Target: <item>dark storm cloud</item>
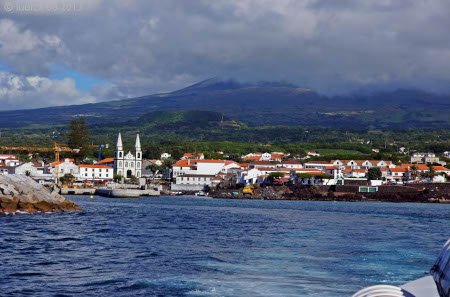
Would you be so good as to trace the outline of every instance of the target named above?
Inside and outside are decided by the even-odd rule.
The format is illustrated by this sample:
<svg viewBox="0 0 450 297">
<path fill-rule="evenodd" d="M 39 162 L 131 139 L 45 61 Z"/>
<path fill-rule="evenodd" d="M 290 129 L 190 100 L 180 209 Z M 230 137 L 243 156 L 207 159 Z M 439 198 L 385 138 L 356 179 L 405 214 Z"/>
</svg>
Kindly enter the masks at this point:
<svg viewBox="0 0 450 297">
<path fill-rule="evenodd" d="M 21 80 L 31 76 L 48 77 L 51 65 L 58 64 L 109 82 L 93 88 L 89 94 L 70 91 L 72 104 L 77 96 L 83 101 L 135 96 L 171 90 L 214 76 L 250 81 L 269 80 L 285 80 L 323 92 L 334 93 L 369 87 L 412 87 L 447 92 L 450 79 L 450 41 L 447 37 L 450 24 L 450 1 L 374 0 L 361 1 L 351 0 L 334 1 L 316 0 L 222 0 L 150 1 L 126 0 L 92 1 L 82 0 L 77 11 L 49 11 L 29 12 L 5 11 L 4 6 L 9 1 L 1 1 L 0 44 L 0 60 Z M 54 4 L 71 2 L 67 0 L 36 1 L 21 0 L 25 2 Z M 7 87 L 2 96 L 9 96 Z M 12 73 L 2 73 L 6 77 Z"/>
</svg>

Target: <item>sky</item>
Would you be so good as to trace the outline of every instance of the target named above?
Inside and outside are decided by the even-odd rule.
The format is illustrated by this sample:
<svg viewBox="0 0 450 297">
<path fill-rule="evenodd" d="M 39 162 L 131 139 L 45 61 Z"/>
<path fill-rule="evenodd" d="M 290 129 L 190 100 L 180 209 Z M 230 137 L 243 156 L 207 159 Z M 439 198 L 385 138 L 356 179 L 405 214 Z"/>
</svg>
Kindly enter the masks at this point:
<svg viewBox="0 0 450 297">
<path fill-rule="evenodd" d="M 269 81 L 285 81 L 326 94 L 343 94 L 357 90 L 412 88 L 441 93 L 450 93 L 450 0 L 213 0 L 0 0 L 0 109 L 5 110 L 85 103 L 140 96 L 176 90 L 212 77 L 218 77 L 246 82 Z"/>
</svg>

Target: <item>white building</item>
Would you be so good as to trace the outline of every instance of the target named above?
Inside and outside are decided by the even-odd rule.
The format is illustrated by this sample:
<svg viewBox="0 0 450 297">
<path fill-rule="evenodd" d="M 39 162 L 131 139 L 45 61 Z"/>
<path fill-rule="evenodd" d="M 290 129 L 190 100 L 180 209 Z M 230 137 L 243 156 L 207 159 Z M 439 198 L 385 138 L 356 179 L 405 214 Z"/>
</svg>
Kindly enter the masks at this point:
<svg viewBox="0 0 450 297">
<path fill-rule="evenodd" d="M 69 174 L 75 176 L 73 177 L 77 177 L 79 173 L 79 167 L 75 164 L 73 159 L 66 158 L 63 162 L 57 162 L 51 163 L 52 168 L 50 169 L 53 176 L 53 177 L 58 178 L 62 177 L 66 174 Z"/>
<path fill-rule="evenodd" d="M 191 160 L 189 159 L 187 160 L 182 160 L 178 161 L 172 166 L 173 172 L 173 177 L 175 178 L 181 175 L 188 174 L 195 174 L 196 172 L 196 168 L 197 168 L 195 160 Z"/>
<path fill-rule="evenodd" d="M 15 167 L 14 172 L 16 174 L 24 175 L 35 176 L 44 174 L 44 169 L 43 171 L 44 165 L 42 164 L 36 164 L 32 162 L 27 162 Z"/>
<path fill-rule="evenodd" d="M 187 175 L 178 176 L 176 179 L 176 184 L 179 185 L 185 185 L 206 186 L 211 186 L 213 178 L 216 176 L 214 175 L 193 175 L 185 174 Z"/>
<path fill-rule="evenodd" d="M 162 153 L 160 157 L 161 160 L 165 160 L 171 158 L 171 154 L 167 153 Z"/>
<path fill-rule="evenodd" d="M 123 176 L 127 178 L 131 178 L 133 176 L 138 177 L 138 178 L 142 176 L 142 153 L 139 135 L 138 133 L 136 137 L 135 148 L 135 154 L 132 154 L 130 151 L 125 155 L 122 142 L 121 134 L 119 133 L 115 152 L 114 157 L 114 173 Z"/>
<path fill-rule="evenodd" d="M 78 176 L 80 180 L 111 180 L 113 179 L 114 169 L 108 166 L 102 165 L 98 165 L 80 164 L 79 166 L 78 164 L 79 170 L 79 174 Z"/>
<path fill-rule="evenodd" d="M 4 154 L 0 154 L 0 165 L 12 167 L 17 166 L 21 163 L 20 162 L 14 155 Z"/>
<path fill-rule="evenodd" d="M 203 160 L 205 157 L 203 153 L 199 152 L 197 153 L 185 153 L 181 158 L 181 160 L 186 160 L 190 159 Z"/>
<path fill-rule="evenodd" d="M 303 166 L 300 162 L 293 160 L 289 160 L 287 161 L 281 162 L 281 163 L 276 165 L 279 167 L 295 169 L 299 168 L 303 168 Z"/>
</svg>

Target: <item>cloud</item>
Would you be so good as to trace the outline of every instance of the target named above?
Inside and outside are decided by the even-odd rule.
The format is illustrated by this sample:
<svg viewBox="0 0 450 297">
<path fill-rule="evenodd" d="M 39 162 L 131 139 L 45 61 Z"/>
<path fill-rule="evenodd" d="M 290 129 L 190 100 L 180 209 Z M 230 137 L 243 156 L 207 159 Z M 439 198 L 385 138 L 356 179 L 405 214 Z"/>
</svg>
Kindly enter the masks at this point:
<svg viewBox="0 0 450 297">
<path fill-rule="evenodd" d="M 95 98 L 87 94 L 81 93 L 77 90 L 74 79 L 66 78 L 59 80 L 51 80 L 47 78 L 36 76 L 21 76 L 9 74 L 10 73 L 0 72 L 0 109 L 4 110 L 13 109 L 27 109 L 48 106 L 54 106 L 70 104 L 78 104 L 95 102 Z"/>
<path fill-rule="evenodd" d="M 326 93 L 341 93 L 360 88 L 385 87 L 411 87 L 450 93 L 450 41 L 448 37 L 450 2 L 445 0 L 427 1 L 397 0 L 337 1 L 315 0 L 188 0 L 184 1 L 174 0 L 105 0 L 74 2 L 70 0 L 20 0 L 21 2 L 46 3 L 81 3 L 79 11 L 65 11 L 61 9 L 53 13 L 7 12 L 1 8 L 10 1 L 0 0 L 0 59 L 6 62 L 12 73 L 23 76 L 49 76 L 49 69 L 56 64 L 107 81 L 105 85 L 92 88 L 91 95 L 98 100 L 129 97 L 174 90 L 207 78 L 216 76 L 247 81 L 260 81 L 283 80 Z"/>
</svg>

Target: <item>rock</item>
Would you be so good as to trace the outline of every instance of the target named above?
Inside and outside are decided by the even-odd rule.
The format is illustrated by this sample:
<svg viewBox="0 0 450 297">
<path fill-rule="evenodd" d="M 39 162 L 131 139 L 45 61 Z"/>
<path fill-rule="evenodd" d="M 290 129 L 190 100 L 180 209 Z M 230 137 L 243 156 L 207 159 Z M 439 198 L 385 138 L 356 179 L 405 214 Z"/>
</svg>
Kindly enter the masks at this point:
<svg viewBox="0 0 450 297">
<path fill-rule="evenodd" d="M 31 213 L 38 212 L 67 212 L 80 210 L 79 206 L 72 202 L 66 199 L 57 192 L 57 187 L 54 187 L 51 191 L 29 177 L 22 175 L 0 175 L 0 214 L 5 214 L 14 213 L 18 211 L 22 211 Z"/>
</svg>

